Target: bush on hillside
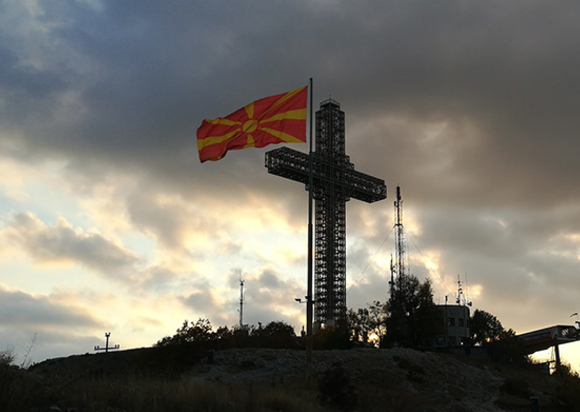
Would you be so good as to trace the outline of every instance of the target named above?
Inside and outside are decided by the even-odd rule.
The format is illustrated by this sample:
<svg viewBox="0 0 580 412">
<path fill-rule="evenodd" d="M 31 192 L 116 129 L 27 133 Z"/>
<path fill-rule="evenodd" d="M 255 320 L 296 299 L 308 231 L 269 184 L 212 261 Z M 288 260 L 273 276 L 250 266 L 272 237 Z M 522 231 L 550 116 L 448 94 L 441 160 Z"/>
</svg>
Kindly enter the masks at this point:
<svg viewBox="0 0 580 412">
<path fill-rule="evenodd" d="M 255 347 L 282 348 L 296 348 L 300 347 L 292 326 L 282 321 L 273 321 L 269 323 L 264 327 L 260 324 L 257 328 L 253 326 L 248 329 L 229 330 L 226 326 L 220 327 L 214 332 L 210 320 L 200 318 L 196 323 L 185 320 L 180 328 L 177 329 L 175 335 L 171 336 L 166 336 L 155 344 L 156 347 L 172 347 L 186 345 L 194 345 L 203 349 L 221 349 Z"/>
<path fill-rule="evenodd" d="M 340 363 L 337 362 L 330 368 L 325 371 L 318 383 L 319 391 L 318 398 L 322 406 L 332 406 L 344 411 L 354 410 L 358 404 L 358 395 L 353 385 L 351 384 L 349 374 L 345 370 Z"/>
</svg>

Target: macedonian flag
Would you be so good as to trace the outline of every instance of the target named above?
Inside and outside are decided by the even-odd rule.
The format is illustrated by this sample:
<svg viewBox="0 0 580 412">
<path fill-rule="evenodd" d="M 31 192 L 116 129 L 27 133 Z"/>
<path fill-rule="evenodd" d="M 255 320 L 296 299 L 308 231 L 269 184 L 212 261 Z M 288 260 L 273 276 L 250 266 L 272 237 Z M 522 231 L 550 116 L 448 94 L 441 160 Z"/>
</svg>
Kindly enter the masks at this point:
<svg viewBox="0 0 580 412">
<path fill-rule="evenodd" d="M 213 120 L 204 119 L 197 131 L 197 141 L 200 159 L 202 163 L 208 160 L 216 161 L 224 157 L 228 150 L 237 150 L 252 147 L 260 148 L 273 143 L 298 143 L 306 141 L 306 122 L 307 86 L 282 94 L 264 98 L 249 104 L 226 117 Z"/>
</svg>

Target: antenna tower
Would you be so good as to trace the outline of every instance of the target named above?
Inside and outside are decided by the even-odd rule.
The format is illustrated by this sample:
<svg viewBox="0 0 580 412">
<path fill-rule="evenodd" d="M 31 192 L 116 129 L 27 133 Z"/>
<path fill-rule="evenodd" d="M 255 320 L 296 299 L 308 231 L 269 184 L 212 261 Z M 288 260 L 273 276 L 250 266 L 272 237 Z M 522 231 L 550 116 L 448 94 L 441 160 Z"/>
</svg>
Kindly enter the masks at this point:
<svg viewBox="0 0 580 412">
<path fill-rule="evenodd" d="M 471 302 L 470 302 L 465 294 L 464 294 L 460 278 L 460 275 L 458 275 L 458 281 L 457 279 L 458 289 L 456 303 L 458 305 L 467 306 L 471 306 Z"/>
<path fill-rule="evenodd" d="M 401 190 L 399 186 L 396 187 L 396 199 L 394 203 L 395 215 L 395 228 L 394 226 L 396 247 L 395 256 L 395 262 L 391 264 L 391 279 L 390 284 L 391 292 L 391 296 L 393 295 L 394 283 L 394 275 L 396 272 L 398 286 L 401 286 L 403 280 L 406 275 L 406 243 L 404 234 L 403 215 L 403 201 L 401 197 Z"/>
</svg>

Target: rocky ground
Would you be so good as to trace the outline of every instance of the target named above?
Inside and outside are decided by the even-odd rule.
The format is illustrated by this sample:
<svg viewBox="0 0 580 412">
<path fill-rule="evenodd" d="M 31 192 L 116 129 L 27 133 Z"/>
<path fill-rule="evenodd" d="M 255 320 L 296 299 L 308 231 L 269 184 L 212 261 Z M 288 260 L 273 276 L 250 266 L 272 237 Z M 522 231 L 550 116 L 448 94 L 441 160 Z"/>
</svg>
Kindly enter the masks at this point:
<svg viewBox="0 0 580 412">
<path fill-rule="evenodd" d="M 386 350 L 366 349 L 315 351 L 313 357 L 313 383 L 309 384 L 304 351 L 275 349 L 231 349 L 207 353 L 208 357 L 196 360 L 179 372 L 180 379 L 217 385 L 230 392 L 234 388 L 246 388 L 249 392 L 262 391 L 276 388 L 296 397 L 308 396 L 314 399 L 320 382 L 344 375 L 345 379 L 332 381 L 335 388 L 357 398 L 358 406 L 355 410 L 378 411 L 428 411 L 432 412 L 495 411 L 531 411 L 531 397 L 537 397 L 542 411 L 571 410 L 558 401 L 561 391 L 561 382 L 538 368 L 513 366 L 447 354 L 416 351 L 400 347 Z M 145 359 L 155 359 L 153 348 L 140 350 L 94 355 L 87 355 L 51 360 L 35 366 L 35 373 L 46 375 L 60 375 L 64 373 L 105 375 L 139 365 L 144 365 Z"/>
<path fill-rule="evenodd" d="M 501 372 L 499 365 L 481 361 L 471 364 L 460 358 L 449 355 L 426 352 L 420 352 L 402 348 L 395 348 L 390 350 L 358 349 L 343 351 L 314 351 L 313 368 L 315 380 L 319 380 L 326 371 L 338 365 L 345 370 L 359 395 L 376 399 L 375 403 L 382 403 L 405 411 L 405 406 L 413 410 L 447 411 L 451 412 L 478 411 L 530 410 L 530 396 L 536 396 L 547 405 L 548 400 L 544 390 L 550 378 L 539 372 L 531 386 L 515 377 Z M 306 379 L 307 367 L 304 352 L 267 349 L 217 351 L 213 356 L 213 364 L 209 363 L 207 357 L 186 374 L 192 379 L 219 382 L 227 384 L 246 382 L 269 382 L 274 385 Z M 512 382 L 513 389 L 506 386 L 506 381 Z"/>
</svg>

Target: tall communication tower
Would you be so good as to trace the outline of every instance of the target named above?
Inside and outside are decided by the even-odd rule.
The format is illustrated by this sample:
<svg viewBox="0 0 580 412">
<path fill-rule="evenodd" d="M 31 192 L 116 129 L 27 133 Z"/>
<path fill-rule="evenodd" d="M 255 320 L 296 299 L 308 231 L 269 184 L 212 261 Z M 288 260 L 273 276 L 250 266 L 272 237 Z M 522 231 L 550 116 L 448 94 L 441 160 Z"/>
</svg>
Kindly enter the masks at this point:
<svg viewBox="0 0 580 412">
<path fill-rule="evenodd" d="M 415 339 L 413 321 L 410 317 L 415 304 L 413 298 L 414 292 L 411 285 L 407 266 L 406 245 L 403 221 L 403 203 L 401 195 L 401 189 L 397 185 L 396 192 L 396 199 L 394 203 L 395 221 L 393 229 L 395 233 L 395 253 L 391 263 L 390 296 L 387 302 L 387 309 L 390 314 L 387 323 L 387 339 L 393 344 L 409 341 Z"/>
<path fill-rule="evenodd" d="M 392 297 L 395 286 L 395 274 L 397 284 L 399 291 L 406 274 L 407 259 L 406 252 L 406 244 L 403 221 L 403 201 L 401 195 L 401 190 L 399 186 L 396 187 L 396 199 L 394 203 L 395 215 L 395 223 L 394 227 L 395 237 L 395 245 L 396 249 L 395 254 L 395 262 L 391 262 L 391 272 L 390 289 L 391 295 Z"/>
</svg>

